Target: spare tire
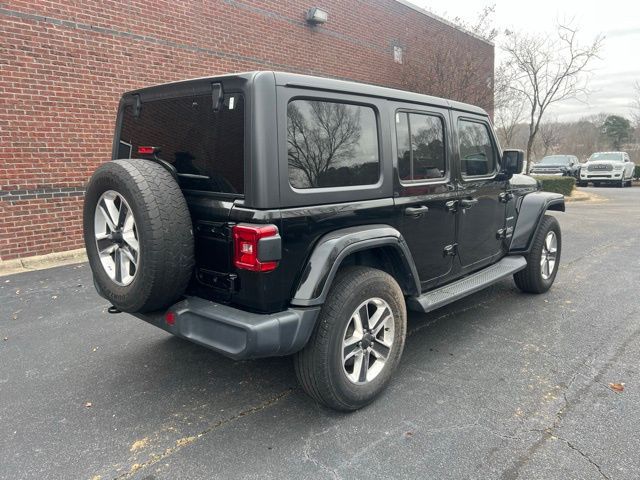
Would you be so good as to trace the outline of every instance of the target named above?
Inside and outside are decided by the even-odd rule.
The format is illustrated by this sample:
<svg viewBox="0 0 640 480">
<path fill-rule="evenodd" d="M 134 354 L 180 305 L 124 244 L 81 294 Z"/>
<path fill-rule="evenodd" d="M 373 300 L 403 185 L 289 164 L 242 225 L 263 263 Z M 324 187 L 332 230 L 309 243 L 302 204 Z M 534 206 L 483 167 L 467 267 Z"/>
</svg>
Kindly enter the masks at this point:
<svg viewBox="0 0 640 480">
<path fill-rule="evenodd" d="M 91 177 L 86 190 L 84 208 L 84 237 L 87 254 L 96 286 L 100 293 L 118 309 L 129 313 L 153 311 L 172 305 L 184 293 L 191 278 L 194 265 L 194 243 L 191 217 L 184 197 L 175 179 L 164 167 L 150 160 L 129 159 L 111 161 L 100 166 Z"/>
</svg>

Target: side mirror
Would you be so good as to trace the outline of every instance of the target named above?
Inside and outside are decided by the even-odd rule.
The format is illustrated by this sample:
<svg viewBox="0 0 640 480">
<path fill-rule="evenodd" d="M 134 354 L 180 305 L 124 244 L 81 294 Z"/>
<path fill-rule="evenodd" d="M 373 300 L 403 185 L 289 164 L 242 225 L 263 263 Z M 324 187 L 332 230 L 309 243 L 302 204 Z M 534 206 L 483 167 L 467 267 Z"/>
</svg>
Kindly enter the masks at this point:
<svg viewBox="0 0 640 480">
<path fill-rule="evenodd" d="M 518 174 L 522 172 L 524 161 L 524 150 L 504 150 L 502 160 L 502 173 L 506 175 L 510 179 L 514 174 Z"/>
</svg>

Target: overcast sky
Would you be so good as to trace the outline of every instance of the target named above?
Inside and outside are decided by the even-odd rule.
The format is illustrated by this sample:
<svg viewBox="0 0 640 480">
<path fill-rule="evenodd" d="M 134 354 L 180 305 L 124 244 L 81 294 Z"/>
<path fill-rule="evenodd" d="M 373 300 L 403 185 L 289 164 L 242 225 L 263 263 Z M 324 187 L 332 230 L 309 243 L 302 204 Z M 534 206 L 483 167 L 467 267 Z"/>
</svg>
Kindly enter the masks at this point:
<svg viewBox="0 0 640 480">
<path fill-rule="evenodd" d="M 521 31 L 552 33 L 559 20 L 574 18 L 574 25 L 580 27 L 580 37 L 583 43 L 587 43 L 600 33 L 605 36 L 604 45 L 600 55 L 601 59 L 594 62 L 590 85 L 591 92 L 586 102 L 570 101 L 559 103 L 548 112 L 559 120 L 573 120 L 582 116 L 604 112 L 629 116 L 633 93 L 633 83 L 640 80 L 640 1 L 544 0 L 525 2 L 510 0 L 490 0 L 485 2 L 476 0 L 409 0 L 414 4 L 443 17 L 450 19 L 458 16 L 471 22 L 474 15 L 486 5 L 496 4 L 495 23 L 499 30 L 509 29 Z M 499 37 L 496 42 L 496 64 L 500 62 Z"/>
</svg>

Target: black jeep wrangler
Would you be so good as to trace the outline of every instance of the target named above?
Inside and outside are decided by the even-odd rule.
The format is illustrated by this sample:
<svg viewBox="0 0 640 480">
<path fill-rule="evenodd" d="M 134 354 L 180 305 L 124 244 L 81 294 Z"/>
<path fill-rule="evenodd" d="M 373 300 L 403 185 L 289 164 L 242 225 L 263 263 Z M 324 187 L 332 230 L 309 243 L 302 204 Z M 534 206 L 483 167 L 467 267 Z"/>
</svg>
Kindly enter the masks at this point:
<svg viewBox="0 0 640 480">
<path fill-rule="evenodd" d="M 99 166 L 87 186 L 84 211 L 85 242 L 97 291 L 113 305 L 110 310 L 130 313 L 169 332 L 236 359 L 292 355 L 301 386 L 316 400 L 338 410 L 354 410 L 370 402 L 386 386 L 400 359 L 405 341 L 407 309 L 428 312 L 511 275 L 521 290 L 540 294 L 551 288 L 560 262 L 561 234 L 557 220 L 545 211 L 565 209 L 562 195 L 540 192 L 535 180 L 520 175 L 524 154 L 516 150 L 501 152 L 487 113 L 477 107 L 434 97 L 363 84 L 283 73 L 255 72 L 172 83 L 129 92 L 120 101 L 112 155 L 114 160 Z"/>
</svg>

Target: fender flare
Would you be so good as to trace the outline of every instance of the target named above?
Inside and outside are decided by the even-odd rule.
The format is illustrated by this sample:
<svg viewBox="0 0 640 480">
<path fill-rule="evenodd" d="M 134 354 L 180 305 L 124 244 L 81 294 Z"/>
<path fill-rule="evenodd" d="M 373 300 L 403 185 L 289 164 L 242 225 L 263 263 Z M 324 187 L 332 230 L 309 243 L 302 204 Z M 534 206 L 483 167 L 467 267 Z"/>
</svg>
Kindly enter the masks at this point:
<svg viewBox="0 0 640 480">
<path fill-rule="evenodd" d="M 565 200 L 562 194 L 538 191 L 524 195 L 518 207 L 518 215 L 510 245 L 509 253 L 515 253 L 520 254 L 529 252 L 532 240 L 544 215 L 547 210 L 565 211 Z"/>
<path fill-rule="evenodd" d="M 405 294 L 412 295 L 418 295 L 420 291 L 420 283 L 415 264 L 407 244 L 399 231 L 389 225 L 377 224 L 345 228 L 331 232 L 323 236 L 316 245 L 305 266 L 291 303 L 294 306 L 310 306 L 321 305 L 325 300 L 334 278 L 344 259 L 349 255 L 356 252 L 382 247 L 390 248 L 396 260 L 399 260 L 398 270 L 402 273 Z"/>
</svg>

